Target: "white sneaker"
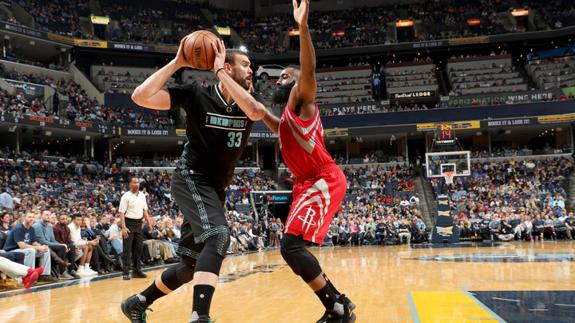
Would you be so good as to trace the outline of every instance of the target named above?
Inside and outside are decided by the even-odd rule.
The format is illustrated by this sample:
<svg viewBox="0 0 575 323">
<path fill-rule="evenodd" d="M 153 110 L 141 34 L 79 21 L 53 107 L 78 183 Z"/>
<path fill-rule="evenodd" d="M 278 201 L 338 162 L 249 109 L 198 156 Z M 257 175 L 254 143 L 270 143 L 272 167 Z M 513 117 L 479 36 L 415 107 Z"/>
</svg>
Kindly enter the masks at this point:
<svg viewBox="0 0 575 323">
<path fill-rule="evenodd" d="M 78 266 L 78 270 L 76 272 L 77 275 L 81 277 L 85 277 L 87 276 L 86 272 L 84 268 L 84 266 Z"/>
<path fill-rule="evenodd" d="M 90 265 L 85 265 L 85 271 L 88 276 L 94 276 L 99 274 L 97 272 L 92 270 L 89 266 Z"/>
</svg>

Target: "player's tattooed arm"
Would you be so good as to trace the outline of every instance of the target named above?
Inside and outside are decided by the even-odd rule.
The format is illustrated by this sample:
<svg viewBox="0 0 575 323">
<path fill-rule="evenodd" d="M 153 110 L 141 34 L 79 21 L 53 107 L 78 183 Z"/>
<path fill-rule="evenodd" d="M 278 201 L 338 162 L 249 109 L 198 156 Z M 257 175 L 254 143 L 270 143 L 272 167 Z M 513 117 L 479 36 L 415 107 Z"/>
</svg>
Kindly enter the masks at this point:
<svg viewBox="0 0 575 323">
<path fill-rule="evenodd" d="M 301 104 L 303 109 L 302 112 L 307 115 L 311 116 L 315 111 L 315 105 L 314 107 L 317 86 L 315 74 L 316 64 L 316 56 L 311 36 L 308 25 L 309 7 L 310 0 L 302 0 L 298 7 L 298 0 L 292 0 L 293 4 L 293 12 L 294 18 L 299 27 L 300 47 L 300 66 L 301 70 L 297 83 L 298 104 Z"/>
<path fill-rule="evenodd" d="M 169 92 L 164 87 L 167 82 L 175 72 L 176 72 L 182 67 L 186 67 L 190 66 L 183 57 L 183 51 L 186 35 L 181 41 L 176 57 L 166 65 L 154 73 L 135 89 L 131 97 L 134 102 L 140 106 L 151 109 L 158 110 L 169 110 L 171 106 L 171 102 Z"/>
<path fill-rule="evenodd" d="M 216 42 L 212 42 L 212 46 L 215 53 L 214 67 L 213 71 L 228 92 L 240 108 L 246 115 L 249 119 L 254 121 L 261 120 L 265 117 L 267 110 L 265 106 L 259 102 L 245 89 L 232 78 L 225 70 L 225 46 L 222 40 Z"/>
</svg>

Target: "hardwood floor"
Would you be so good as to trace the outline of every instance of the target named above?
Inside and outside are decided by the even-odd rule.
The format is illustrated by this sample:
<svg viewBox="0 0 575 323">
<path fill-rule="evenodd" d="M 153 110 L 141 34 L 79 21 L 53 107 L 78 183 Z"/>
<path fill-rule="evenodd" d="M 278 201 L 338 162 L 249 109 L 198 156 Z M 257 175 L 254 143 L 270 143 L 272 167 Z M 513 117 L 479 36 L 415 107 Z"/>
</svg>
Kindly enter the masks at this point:
<svg viewBox="0 0 575 323">
<path fill-rule="evenodd" d="M 504 321 L 508 309 L 493 305 L 494 311 L 478 300 L 479 291 L 570 291 L 562 297 L 565 309 L 575 309 L 575 300 L 572 292 L 575 288 L 575 242 L 544 242 L 540 243 L 513 243 L 490 247 L 442 248 L 376 247 L 311 249 L 339 290 L 346 293 L 357 305 L 357 322 L 461 322 L 469 320 Z M 277 250 L 226 258 L 222 271 L 221 282 L 215 294 L 211 310 L 212 316 L 218 323 L 239 322 L 266 322 L 283 323 L 314 322 L 323 314 L 323 308 L 312 292 L 285 264 Z M 120 277 L 97 281 L 84 280 L 77 285 L 5 297 L 0 294 L 0 322 L 127 322 L 118 307 L 121 300 L 144 289 L 161 270 L 148 272 L 148 279 L 124 281 Z M 192 286 L 188 285 L 159 300 L 150 307 L 155 311 L 148 314 L 149 322 L 188 322 L 191 312 Z M 504 297 L 481 296 L 496 300 Z"/>
</svg>

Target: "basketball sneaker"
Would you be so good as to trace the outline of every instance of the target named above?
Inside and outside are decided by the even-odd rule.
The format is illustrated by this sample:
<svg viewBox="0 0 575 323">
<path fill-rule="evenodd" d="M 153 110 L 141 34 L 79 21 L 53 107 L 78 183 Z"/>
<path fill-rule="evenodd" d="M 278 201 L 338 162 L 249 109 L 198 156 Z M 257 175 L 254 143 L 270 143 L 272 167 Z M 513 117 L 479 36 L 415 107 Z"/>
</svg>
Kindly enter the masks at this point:
<svg viewBox="0 0 575 323">
<path fill-rule="evenodd" d="M 147 308 L 137 295 L 132 295 L 121 303 L 121 309 L 124 315 L 133 323 L 143 323 L 147 322 L 147 316 L 146 311 L 152 311 L 151 309 Z"/>
<path fill-rule="evenodd" d="M 350 312 L 352 312 L 356 307 L 356 305 L 344 294 L 342 294 L 338 296 L 338 300 L 346 306 L 348 307 Z"/>
<path fill-rule="evenodd" d="M 199 316 L 197 319 L 193 319 L 190 323 L 214 323 L 216 322 L 212 320 L 207 316 L 201 315 L 203 316 Z"/>
<path fill-rule="evenodd" d="M 351 323 L 355 322 L 356 318 L 355 314 L 353 312 L 356 306 L 350 299 L 345 296 L 345 294 L 338 295 L 338 304 L 343 305 L 344 314 L 340 315 L 337 311 L 333 310 L 326 310 L 324 314 L 316 323 Z"/>
<path fill-rule="evenodd" d="M 30 268 L 29 268 L 26 276 L 22 278 L 22 284 L 24 285 L 25 289 L 28 289 L 38 280 L 39 276 L 38 272 Z"/>
</svg>

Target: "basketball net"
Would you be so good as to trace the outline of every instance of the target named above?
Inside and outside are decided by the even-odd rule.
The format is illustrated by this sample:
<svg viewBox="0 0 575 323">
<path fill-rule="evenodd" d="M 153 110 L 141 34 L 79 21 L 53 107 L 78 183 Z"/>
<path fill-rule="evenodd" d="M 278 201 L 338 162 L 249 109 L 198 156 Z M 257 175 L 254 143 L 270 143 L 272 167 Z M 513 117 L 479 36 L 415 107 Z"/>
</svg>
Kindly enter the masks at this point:
<svg viewBox="0 0 575 323">
<path fill-rule="evenodd" d="M 450 171 L 446 171 L 448 172 L 444 172 L 443 175 L 445 179 L 446 184 L 448 185 L 452 185 L 453 184 L 454 174 L 455 176 L 454 172 Z"/>
</svg>

